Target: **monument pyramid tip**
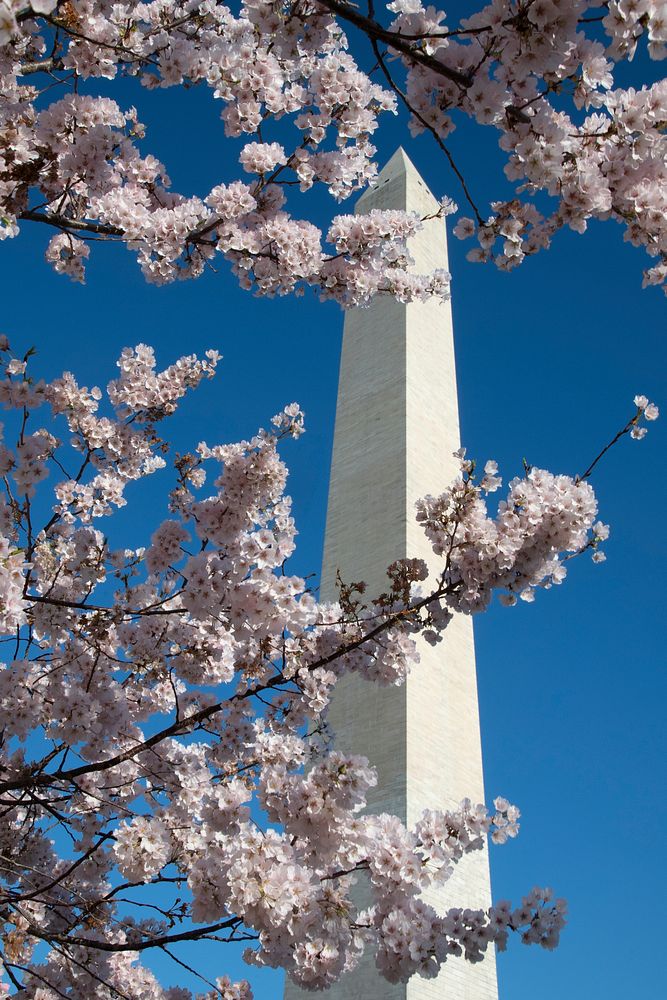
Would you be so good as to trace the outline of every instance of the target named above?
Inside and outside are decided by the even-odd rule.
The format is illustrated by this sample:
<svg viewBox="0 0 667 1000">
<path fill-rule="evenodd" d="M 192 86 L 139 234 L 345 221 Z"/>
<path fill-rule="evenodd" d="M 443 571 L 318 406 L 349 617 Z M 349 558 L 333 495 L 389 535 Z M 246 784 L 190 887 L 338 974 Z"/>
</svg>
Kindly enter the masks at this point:
<svg viewBox="0 0 667 1000">
<path fill-rule="evenodd" d="M 369 188 L 362 194 L 357 204 L 363 206 L 365 199 L 370 196 L 380 186 L 391 180 L 402 177 L 410 177 L 431 194 L 430 190 L 412 161 L 402 146 L 398 146 L 392 155 L 379 172 Z"/>
<path fill-rule="evenodd" d="M 381 169 L 377 177 L 377 181 L 383 181 L 391 177 L 406 174 L 412 171 L 418 174 L 416 168 L 410 159 L 403 146 L 399 146 L 390 158 Z"/>
<path fill-rule="evenodd" d="M 389 160 L 385 165 L 380 173 L 381 176 L 389 172 L 406 172 L 411 169 L 416 171 L 416 169 L 402 145 L 399 145 Z"/>
</svg>

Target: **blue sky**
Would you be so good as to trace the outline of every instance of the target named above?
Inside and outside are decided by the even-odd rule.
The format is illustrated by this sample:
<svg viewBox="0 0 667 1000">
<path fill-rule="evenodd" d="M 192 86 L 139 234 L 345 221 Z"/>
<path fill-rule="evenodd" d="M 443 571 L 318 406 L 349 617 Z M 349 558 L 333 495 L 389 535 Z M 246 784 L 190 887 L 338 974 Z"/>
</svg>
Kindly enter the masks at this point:
<svg viewBox="0 0 667 1000">
<path fill-rule="evenodd" d="M 657 996 L 664 987 L 662 965 L 654 959 L 661 945 L 665 880 L 664 589 L 665 430 L 660 420 L 642 443 L 625 440 L 609 455 L 594 478 L 602 519 L 613 526 L 604 565 L 576 560 L 564 585 L 512 610 L 495 606 L 475 622 L 487 795 L 504 794 L 522 808 L 523 824 L 518 840 L 490 852 L 495 897 L 516 899 L 535 884 L 551 885 L 570 902 L 570 918 L 559 949 L 553 955 L 515 943 L 499 961 L 501 996 L 515 1000 L 587 1000 L 591 997 Z M 297 399 L 306 411 L 308 434 L 285 449 L 300 536 L 295 572 L 319 570 L 342 323 L 340 309 L 308 295 L 303 299 L 260 300 L 240 291 L 221 260 L 217 274 L 159 289 L 145 284 L 130 254 L 118 247 L 100 247 L 93 253 L 86 287 L 55 275 L 43 260 L 46 227 L 27 227 L 19 239 L 0 244 L 5 289 L 2 328 L 16 348 L 38 347 L 37 369 L 47 377 L 70 368 L 87 384 L 108 380 L 121 347 L 143 341 L 157 346 L 160 362 L 169 363 L 181 354 L 216 346 L 224 355 L 219 376 L 188 399 L 174 428 L 179 449 L 205 438 L 210 444 L 250 434 L 284 404 Z M 463 441 L 472 457 L 497 459 L 506 480 L 521 471 L 521 459 L 557 472 L 579 472 L 631 414 L 634 393 L 643 392 L 667 409 L 664 297 L 656 289 L 641 290 L 642 253 L 623 243 L 620 226 L 595 224 L 584 237 L 560 233 L 551 250 L 508 275 L 464 261 L 466 245 L 450 240 Z M 235 178 L 237 146 L 225 142 L 213 100 L 199 90 L 148 94 L 128 87 L 126 94 L 149 127 L 146 148 L 164 160 L 177 190 L 201 194 L 217 183 Z M 487 201 L 506 193 L 493 135 L 462 128 L 453 143 L 470 184 Z M 459 198 L 458 186 L 427 136 L 412 141 L 399 118 L 377 136 L 381 164 L 401 141 L 435 194 Z M 119 518 L 131 544 L 140 544 L 147 526 L 160 516 L 155 496 L 141 495 Z M 260 1000 L 280 996 L 279 977 L 251 972 Z M 324 220 L 341 209 L 315 193 L 308 200 L 315 218 Z M 203 959 L 210 975 L 229 970 L 227 957 L 207 949 Z"/>
</svg>

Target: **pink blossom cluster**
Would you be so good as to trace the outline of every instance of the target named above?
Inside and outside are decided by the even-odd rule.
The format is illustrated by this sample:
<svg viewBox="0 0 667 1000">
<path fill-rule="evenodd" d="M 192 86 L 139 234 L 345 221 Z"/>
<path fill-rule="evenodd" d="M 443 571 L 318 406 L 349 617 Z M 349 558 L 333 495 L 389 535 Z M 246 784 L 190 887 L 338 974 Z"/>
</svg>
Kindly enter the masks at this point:
<svg viewBox="0 0 667 1000">
<path fill-rule="evenodd" d="M 26 623 L 25 606 L 23 599 L 24 569 L 24 555 L 21 549 L 16 549 L 8 538 L 3 535 L 0 538 L 0 626 L 4 634 L 10 634 L 16 629 Z"/>
<path fill-rule="evenodd" d="M 450 29 L 443 12 L 415 0 L 399 1 L 387 5 L 396 15 L 391 29 L 411 38 L 425 37 L 430 62 L 416 61 L 411 48 L 399 50 L 407 74 L 406 97 L 413 132 L 432 131 L 442 140 L 454 130 L 457 111 L 499 131 L 499 146 L 508 154 L 507 177 L 517 184 L 517 198 L 492 202 L 492 215 L 482 215 L 474 204 L 476 218 L 461 218 L 454 232 L 463 239 L 476 234 L 479 246 L 468 253 L 470 261 L 493 261 L 502 269 L 512 269 L 528 255 L 549 246 L 554 235 L 563 225 L 583 233 L 590 219 L 613 219 L 625 226 L 625 238 L 658 260 L 645 274 L 645 284 L 665 284 L 667 251 L 667 148 L 662 124 L 667 106 L 667 82 L 626 89 L 614 87 L 615 62 L 633 57 L 639 38 L 646 33 L 650 58 L 661 59 L 667 55 L 667 11 L 663 0 L 610 1 L 605 17 L 586 16 L 595 5 L 585 0 L 536 0 L 526 3 L 495 0 Z M 542 191 L 557 201 L 552 214 L 544 215 Z M 562 94 L 569 96 L 572 108 L 563 105 Z"/>
<path fill-rule="evenodd" d="M 147 279 L 158 284 L 199 275 L 222 253 L 243 286 L 271 296 L 311 288 L 346 305 L 362 304 L 379 292 L 404 300 L 448 293 L 446 275 L 413 275 L 406 266 L 405 232 L 414 225 L 409 219 L 365 233 L 341 250 L 335 234 L 358 225 L 350 215 L 335 220 L 328 238 L 288 193 L 321 184 L 337 200 L 344 199 L 376 179 L 374 135 L 384 114 L 407 108 L 412 132 L 431 132 L 453 161 L 447 142 L 461 116 L 493 129 L 507 158 L 506 172 L 516 196 L 489 200 L 490 212 L 464 187 L 474 217 L 460 219 L 457 235 L 478 237 L 469 259 L 509 269 L 549 244 L 563 225 L 583 233 L 591 219 L 613 219 L 624 227 L 625 237 L 654 258 L 643 281 L 664 286 L 666 273 L 665 81 L 616 87 L 615 70 L 645 44 L 652 60 L 665 57 L 667 32 L 664 0 L 607 0 L 602 15 L 592 0 L 494 0 L 451 24 L 443 11 L 417 0 L 393 0 L 366 17 L 345 0 L 309 0 L 301 4 L 246 0 L 234 11 L 216 0 L 122 0 L 110 6 L 98 0 L 36 0 L 26 7 L 17 0 L 1 0 L 0 11 L 0 238 L 14 238 L 26 221 L 56 229 L 45 255 L 56 270 L 82 282 L 93 239 L 118 240 L 134 252 Z M 147 89 L 205 85 L 218 102 L 225 136 L 239 143 L 238 161 L 245 180 L 223 178 L 209 191 L 190 196 L 172 191 L 165 166 L 143 147 L 146 130 L 133 106 L 124 110 L 108 93 L 109 82 L 128 76 Z M 359 33 L 372 43 L 367 71 L 359 65 L 345 31 Z"/>
<path fill-rule="evenodd" d="M 659 418 L 659 409 L 656 404 L 650 402 L 646 396 L 642 395 L 638 395 L 634 397 L 634 402 L 637 408 L 637 414 L 633 421 L 634 425 L 630 433 L 633 439 L 640 440 L 645 436 L 648 430 L 646 426 L 640 423 L 641 419 L 651 422 Z"/>
<path fill-rule="evenodd" d="M 492 944 L 503 948 L 511 931 L 548 949 L 557 943 L 565 906 L 546 890 L 534 890 L 515 909 L 503 902 L 485 912 L 464 907 L 438 914 L 420 894 L 443 881 L 488 839 L 501 844 L 518 833 L 519 809 L 500 797 L 490 811 L 465 799 L 457 809 L 427 811 L 411 829 L 394 816 L 366 813 L 367 792 L 377 781 L 371 761 L 343 753 L 333 744 L 326 710 L 339 679 L 354 671 L 372 682 L 397 685 L 418 665 L 419 640 L 438 641 L 456 609 L 481 611 L 494 587 L 513 598 L 563 577 L 561 553 L 596 547 L 609 531 L 595 519 L 596 502 L 589 483 L 534 470 L 513 484 L 495 519 L 488 518 L 481 493 L 499 486 L 496 464 L 487 462 L 481 486 L 474 486 L 473 465 L 462 456 L 462 477 L 441 498 L 423 500 L 420 514 L 443 567 L 431 583 L 423 560 L 400 560 L 389 567 L 387 591 L 372 600 L 359 584 L 342 584 L 338 603 L 319 604 L 306 581 L 288 569 L 296 535 L 279 443 L 303 433 L 303 414 L 295 402 L 274 417 L 270 429 L 234 444 L 206 444 L 172 459 L 169 515 L 145 524 L 144 545 L 126 549 L 95 525 L 134 496 L 139 481 L 168 460 L 168 446 L 157 433 L 186 392 L 213 374 L 218 354 L 183 358 L 161 370 L 147 345 L 124 350 L 106 390 L 81 386 L 70 372 L 46 383 L 31 377 L 32 360 L 13 357 L 4 337 L 0 400 L 9 418 L 0 454 L 3 488 L 0 511 L 0 620 L 6 640 L 0 674 L 0 709 L 2 713 L 0 849 L 6 861 L 0 876 L 6 967 L 26 1000 L 79 996 L 193 1000 L 188 988 L 162 986 L 141 958 L 149 948 L 175 949 L 186 941 L 247 941 L 249 964 L 283 967 L 298 985 L 317 990 L 332 984 L 368 950 L 389 982 L 434 975 L 452 954 L 479 962 Z M 251 1000 L 250 986 L 221 977 L 201 999 Z M 652 403 L 639 396 L 628 429 L 658 414 Z M 340 239 L 356 239 L 354 227 L 341 225 Z M 37 411 L 44 426 L 29 429 Z"/>
<path fill-rule="evenodd" d="M 494 590 L 498 590 L 501 602 L 512 606 L 518 599 L 533 601 L 536 587 L 546 588 L 562 582 L 566 574 L 563 555 L 578 553 L 605 537 L 606 526 L 599 524 L 596 533 L 592 531 L 597 511 L 597 504 L 593 490 L 587 481 L 531 468 L 524 477 L 512 480 L 506 500 L 500 502 L 495 519 L 489 516 L 483 493 L 496 490 L 500 484 L 496 463 L 487 463 L 481 484 L 476 486 L 469 461 L 461 456 L 462 474 L 447 491 L 436 497 L 427 497 L 418 502 L 417 516 L 436 552 L 446 559 L 446 575 L 455 588 L 448 598 L 449 607 L 469 612 L 487 607 Z"/>
<path fill-rule="evenodd" d="M 61 233 L 50 238 L 45 257 L 52 264 L 56 272 L 68 275 L 73 280 L 81 283 L 85 282 L 85 262 L 90 254 L 90 247 L 84 242 L 68 233 Z"/>
<path fill-rule="evenodd" d="M 380 112 L 394 108 L 394 99 L 359 69 L 347 51 L 346 38 L 329 13 L 312 5 L 288 10 L 275 3 L 247 2 L 237 15 L 216 2 L 126 2 L 113 6 L 82 0 L 58 7 L 48 0 L 28 18 L 11 1 L 0 12 L 0 165 L 1 237 L 15 237 L 23 220 L 43 222 L 58 229 L 45 254 L 56 270 L 82 282 L 91 238 L 121 240 L 134 252 L 147 279 L 157 284 L 199 275 L 218 252 L 227 257 L 242 285 L 272 296 L 313 286 L 325 297 L 353 304 L 363 303 L 379 290 L 409 298 L 448 293 L 448 279 L 404 275 L 405 239 L 398 222 L 384 232 L 382 248 L 373 239 L 357 241 L 355 251 L 326 251 L 320 230 L 306 219 L 295 218 L 286 206 L 283 182 L 292 174 L 304 189 L 319 181 L 339 200 L 367 184 L 376 174 L 371 139 Z M 145 87 L 168 87 L 196 83 L 207 84 L 220 102 L 225 134 L 249 139 L 238 153 L 241 167 L 254 180 L 218 184 L 204 197 L 173 194 L 164 165 L 139 149 L 145 130 L 133 108 L 124 111 L 112 98 L 79 92 L 77 80 L 114 79 L 121 75 L 136 76 Z M 259 136 L 286 115 L 296 129 L 291 150 Z M 43 73 L 62 75 L 65 86 L 44 102 L 34 82 Z M 47 55 L 55 27 L 63 43 L 57 59 Z"/>
</svg>

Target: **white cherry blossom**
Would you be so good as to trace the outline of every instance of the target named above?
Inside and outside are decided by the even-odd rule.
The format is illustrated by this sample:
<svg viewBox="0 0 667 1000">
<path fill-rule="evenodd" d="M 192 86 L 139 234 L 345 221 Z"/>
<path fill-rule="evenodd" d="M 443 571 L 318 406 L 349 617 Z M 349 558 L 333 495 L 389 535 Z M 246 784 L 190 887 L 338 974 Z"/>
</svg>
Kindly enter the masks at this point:
<svg viewBox="0 0 667 1000">
<path fill-rule="evenodd" d="M 492 176 L 481 201 L 462 180 L 466 212 L 453 229 L 458 237 L 478 239 L 468 258 L 510 270 L 548 245 L 562 226 L 583 234 L 590 220 L 614 220 L 624 228 L 624 237 L 652 257 L 643 284 L 664 286 L 667 277 L 666 82 L 642 79 L 639 60 L 627 67 L 639 46 L 655 61 L 667 55 L 667 17 L 664 0 L 608 0 L 601 10 L 590 0 L 492 0 L 461 17 L 415 0 L 378 4 L 368 16 L 346 0 L 308 0 L 304 3 L 245 0 L 232 9 L 214 0 L 121 0 L 111 5 L 95 0 L 35 0 L 27 7 L 14 0 L 0 1 L 0 239 L 15 239 L 29 223 L 54 229 L 45 255 L 56 271 L 80 282 L 98 239 L 121 241 L 135 254 L 146 279 L 157 284 L 198 276 L 220 254 L 226 259 L 243 287 L 267 295 L 302 292 L 307 286 L 346 305 L 364 304 L 378 292 L 406 301 L 432 294 L 448 296 L 447 274 L 413 275 L 405 240 L 420 222 L 395 212 L 362 225 L 348 210 L 328 228 L 315 225 L 298 193 L 319 185 L 339 202 L 376 180 L 375 133 L 400 106 L 407 114 L 411 133 L 429 132 L 455 165 L 456 124 L 466 118 L 493 132 L 506 159 L 505 172 L 515 192 L 498 200 Z M 150 133 L 116 82 L 125 76 L 136 80 L 138 106 L 142 88 L 207 87 L 216 99 L 225 136 L 237 144 L 239 178 L 224 177 L 210 189 L 187 194 L 172 190 L 167 167 L 150 152 Z M 444 198 L 440 214 L 450 214 L 454 203 Z M 631 74 L 632 85 L 620 86 L 617 77 Z M 204 144 L 193 155 L 209 156 Z"/>
<path fill-rule="evenodd" d="M 383 685 L 399 685 L 419 664 L 417 637 L 437 643 L 457 610 L 473 614 L 486 608 L 495 589 L 507 605 L 565 578 L 565 559 L 589 549 L 597 562 L 610 528 L 599 520 L 588 472 L 575 479 L 529 467 L 490 515 L 485 497 L 501 487 L 496 462 L 489 461 L 477 486 L 473 462 L 460 451 L 461 475 L 444 494 L 420 501 L 418 516 L 441 562 L 431 578 L 423 560 L 403 559 L 389 566 L 386 592 L 374 598 L 359 584 L 341 583 L 338 603 L 319 604 L 304 579 L 289 572 L 296 534 L 279 442 L 304 432 L 303 413 L 293 402 L 252 438 L 232 444 L 204 444 L 172 460 L 160 432 L 185 394 L 214 373 L 219 354 L 184 357 L 161 371 L 147 345 L 124 350 L 107 389 L 80 386 L 71 372 L 45 383 L 31 379 L 32 360 L 15 358 L 4 338 L 0 399 L 8 414 L 0 456 L 4 486 L 0 524 L 0 622 L 6 641 L 0 673 L 0 710 L 2 714 L 0 850 L 7 861 L 0 878 L 7 970 L 24 1000 L 51 1000 L 63 996 L 164 1000 L 193 1000 L 191 990 L 160 983 L 142 959 L 148 948 L 176 949 L 187 940 L 248 941 L 247 963 L 281 968 L 305 989 L 326 989 L 370 950 L 389 983 L 435 974 L 452 954 L 480 962 L 491 944 L 504 948 L 511 934 L 546 948 L 556 947 L 566 908 L 548 889 L 534 889 L 516 908 L 502 901 L 487 911 L 462 908 L 439 914 L 420 897 L 424 889 L 444 881 L 489 839 L 499 845 L 518 835 L 520 810 L 502 796 L 490 809 L 465 799 L 456 809 L 427 811 L 411 829 L 394 816 L 365 812 L 367 791 L 377 782 L 373 763 L 332 745 L 327 709 L 337 682 L 351 671 Z M 114 548 L 100 525 L 132 497 L 125 488 L 151 474 L 159 465 L 172 471 L 171 516 L 144 524 L 144 545 Z M 252 1000 L 250 985 L 221 976 L 199 999 Z M 657 417 L 657 407 L 638 395 L 635 414 L 617 436 L 645 429 L 638 421 Z M 342 222 L 336 239 L 360 240 L 355 224 Z M 362 878 L 369 890 L 362 910 L 353 886 Z"/>
</svg>

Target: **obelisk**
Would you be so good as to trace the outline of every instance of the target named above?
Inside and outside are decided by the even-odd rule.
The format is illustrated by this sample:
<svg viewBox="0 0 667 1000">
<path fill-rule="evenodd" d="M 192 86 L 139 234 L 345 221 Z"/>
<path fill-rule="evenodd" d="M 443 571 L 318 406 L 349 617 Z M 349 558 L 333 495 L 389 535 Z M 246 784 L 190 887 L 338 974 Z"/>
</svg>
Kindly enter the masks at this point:
<svg viewBox="0 0 667 1000">
<path fill-rule="evenodd" d="M 421 557 L 436 571 L 438 563 L 415 517 L 415 502 L 422 496 L 443 491 L 460 472 L 453 454 L 460 446 L 451 304 L 433 298 L 405 305 L 381 296 L 367 308 L 350 309 L 345 317 L 321 585 L 322 600 L 337 600 L 336 573 L 346 582 L 365 580 L 369 597 L 387 589 L 386 566 L 399 557 Z M 369 801 L 370 812 L 390 812 L 412 825 L 426 808 L 454 807 L 465 797 L 483 803 L 484 794 L 472 622 L 468 616 L 456 615 L 447 629 L 445 640 L 434 648 L 420 641 L 421 661 L 401 688 L 383 689 L 358 677 L 346 678 L 336 689 L 330 720 L 337 748 L 365 755 L 378 770 L 378 784 Z M 326 993 L 333 1000 L 498 1000 L 495 957 L 491 950 L 483 962 L 474 965 L 461 958 L 449 959 L 436 979 L 412 978 L 408 984 L 391 984 L 380 977 L 371 955 Z M 425 218 L 438 211 L 438 203 L 403 150 L 399 149 L 380 173 L 376 185 L 360 198 L 355 211 L 362 213 L 375 209 L 403 209 Z M 487 850 L 464 857 L 447 885 L 425 897 L 441 913 L 453 906 L 487 908 L 491 899 Z M 448 267 L 445 222 L 431 218 L 409 245 L 417 273 Z M 307 996 L 288 984 L 286 1000 Z"/>
</svg>

